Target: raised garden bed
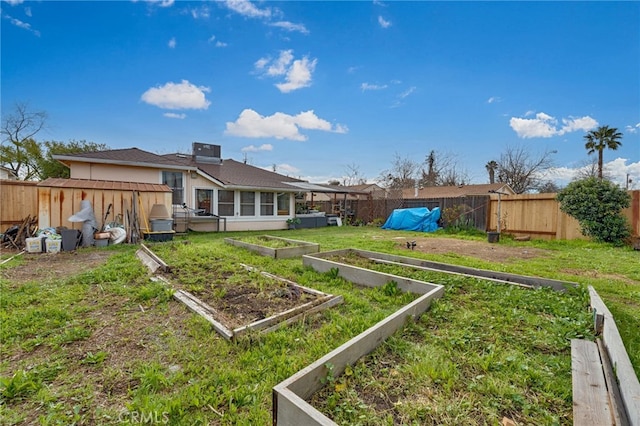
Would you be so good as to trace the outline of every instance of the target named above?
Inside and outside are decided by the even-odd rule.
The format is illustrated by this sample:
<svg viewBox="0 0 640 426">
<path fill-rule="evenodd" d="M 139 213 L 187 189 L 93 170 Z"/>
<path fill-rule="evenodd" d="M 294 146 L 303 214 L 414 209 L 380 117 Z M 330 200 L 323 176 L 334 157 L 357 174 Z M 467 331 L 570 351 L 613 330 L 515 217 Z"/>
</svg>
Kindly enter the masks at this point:
<svg viewBox="0 0 640 426">
<path fill-rule="evenodd" d="M 337 269 L 337 274 L 357 284 L 370 287 L 382 287 L 394 283 L 393 288 L 422 295 L 375 325 L 274 387 L 273 392 L 273 414 L 274 424 L 283 425 L 331 425 L 336 424 L 306 401 L 315 393 L 323 387 L 327 379 L 338 377 L 348 368 L 364 356 L 374 350 L 390 336 L 405 325 L 408 320 L 420 317 L 429 307 L 434 299 L 441 297 L 444 292 L 443 286 L 390 274 L 381 273 L 322 259 L 323 254 L 319 253 L 316 262 L 309 263 L 310 255 L 303 256 L 304 265 L 309 265 L 320 272 L 329 272 Z"/>
<path fill-rule="evenodd" d="M 566 334 L 562 324 L 567 318 L 567 312 L 555 314 L 528 311 L 526 306 L 517 306 L 502 314 L 514 292 L 525 294 L 536 300 L 546 299 L 563 309 L 572 296 L 563 293 L 577 285 L 573 283 L 486 271 L 361 250 L 346 249 L 303 256 L 303 263 L 320 272 L 333 273 L 357 284 L 381 286 L 393 280 L 400 289 L 411 292 L 417 276 L 444 276 L 456 298 L 437 304 L 437 315 L 423 319 L 415 326 L 406 327 L 389 325 L 406 313 L 405 307 L 274 387 L 274 425 L 335 425 L 329 414 L 350 412 L 352 417 L 340 417 L 340 423 L 391 424 L 418 422 L 430 423 L 431 398 L 441 398 L 434 410 L 453 407 L 452 415 L 471 421 L 486 421 L 491 408 L 475 420 L 465 417 L 473 413 L 465 407 L 465 390 L 492 386 L 494 379 L 486 379 L 481 369 L 486 357 L 495 357 L 496 366 L 508 365 L 517 359 L 508 348 L 515 343 L 536 353 L 533 358 L 520 360 L 523 369 L 522 390 L 510 389 L 511 375 L 501 373 L 498 379 L 508 394 L 491 397 L 491 404 L 499 404 L 491 418 L 511 422 L 510 417 L 526 423 L 528 416 L 522 417 L 518 407 L 520 392 L 529 393 L 529 380 L 554 380 L 559 371 L 567 377 L 570 373 L 567 341 L 555 339 L 553 333 Z M 550 402 L 535 415 L 548 421 L 556 416 L 560 419 L 571 411 L 571 405 L 561 400 L 571 382 L 555 394 L 540 390 Z M 494 311 L 496 316 L 505 315 L 510 328 L 508 335 L 487 337 L 500 341 L 482 340 L 484 326 L 493 329 L 491 318 L 479 317 L 477 312 Z M 426 337 L 437 346 L 427 348 L 415 359 L 389 348 L 410 346 L 413 340 L 421 348 Z M 442 380 L 454 380 L 461 388 L 453 393 L 432 394 Z M 403 375 L 411 370 L 428 383 L 418 389 L 408 384 L 416 377 Z M 457 303 L 471 306 L 478 302 L 488 305 L 481 311 L 458 309 Z M 422 406 L 417 417 L 404 417 L 411 407 Z M 451 345 L 466 348 L 455 362 Z M 474 358 L 478 364 L 472 363 L 459 372 L 457 365 L 464 366 L 466 356 Z M 533 329 L 525 332 L 519 328 L 524 319 L 530 322 Z M 528 292 L 526 288 L 546 288 L 557 291 Z M 499 357 L 492 355 L 494 346 L 505 348 Z M 582 307 L 577 299 L 569 304 L 578 312 Z M 454 322 L 465 329 L 447 331 Z M 495 286 L 487 280 L 517 286 Z M 426 378 L 412 368 L 428 370 Z M 386 273 L 403 268 L 407 274 Z M 469 405 L 481 402 L 470 395 Z M 540 341 L 538 336 L 546 335 L 549 340 Z M 530 379 L 527 372 L 530 364 L 533 368 Z M 583 311 L 579 316 L 583 319 L 588 316 Z M 374 369 L 383 376 L 372 375 Z M 443 375 L 435 379 L 430 374 Z M 467 291 L 464 282 L 471 284 Z M 393 342 L 382 347 L 386 340 Z M 354 392 L 365 392 L 355 397 Z M 376 412 L 383 415 L 375 419 Z"/>
<path fill-rule="evenodd" d="M 341 276 L 348 280 L 359 283 L 364 278 L 359 278 L 360 275 L 368 275 L 360 270 L 342 266 L 350 264 L 357 266 L 358 262 L 371 262 L 384 263 L 451 274 L 455 274 L 498 282 L 533 288 L 548 287 L 558 291 L 563 291 L 568 288 L 577 287 L 577 283 L 556 280 L 474 268 L 448 264 L 409 257 L 350 248 L 346 249 L 323 252 L 302 257 L 304 264 L 324 273 L 332 268 L 338 268 Z"/>
<path fill-rule="evenodd" d="M 225 243 L 251 250 L 264 256 L 269 256 L 277 259 L 297 257 L 306 254 L 319 252 L 319 244 L 273 236 L 265 235 L 253 237 L 246 237 L 241 239 L 227 238 L 224 239 Z"/>
<path fill-rule="evenodd" d="M 336 296 L 305 287 L 291 281 L 243 264 L 231 264 L 221 261 L 217 264 L 210 264 L 197 273 L 190 270 L 188 274 L 176 267 L 171 268 L 167 265 L 147 247 L 143 245 L 138 252 L 138 256 L 151 272 L 163 271 L 160 278 L 176 289 L 173 296 L 193 311 L 205 318 L 221 336 L 230 341 L 250 332 L 268 332 L 302 319 L 307 315 L 329 308 L 343 302 L 342 296 Z"/>
</svg>

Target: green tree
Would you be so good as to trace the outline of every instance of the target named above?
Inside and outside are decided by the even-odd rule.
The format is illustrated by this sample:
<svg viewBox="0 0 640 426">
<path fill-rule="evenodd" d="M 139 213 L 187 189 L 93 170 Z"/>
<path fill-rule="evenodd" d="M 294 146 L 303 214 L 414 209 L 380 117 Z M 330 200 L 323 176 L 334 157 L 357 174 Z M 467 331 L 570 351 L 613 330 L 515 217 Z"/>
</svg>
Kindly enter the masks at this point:
<svg viewBox="0 0 640 426">
<path fill-rule="evenodd" d="M 597 129 L 588 132 L 584 137 L 586 141 L 585 146 L 589 155 L 595 152 L 598 152 L 598 176 L 601 180 L 603 177 L 603 153 L 604 149 L 618 150 L 616 149 L 622 145 L 620 141 L 623 135 L 622 133 L 618 132 L 618 128 L 611 128 L 608 126 L 602 126 Z"/>
<path fill-rule="evenodd" d="M 556 195 L 560 205 L 560 209 L 578 220 L 580 224 L 582 234 L 591 237 L 596 241 L 605 242 L 621 245 L 631 233 L 631 228 L 627 220 L 621 213 L 622 209 L 629 207 L 631 198 L 628 192 L 607 180 L 592 177 L 585 179 L 574 181 Z"/>
<path fill-rule="evenodd" d="M 497 162 L 493 160 L 490 160 L 485 166 L 486 170 L 488 171 L 489 177 L 489 183 L 494 185 L 495 181 L 495 174 L 498 169 L 499 166 Z"/>
</svg>

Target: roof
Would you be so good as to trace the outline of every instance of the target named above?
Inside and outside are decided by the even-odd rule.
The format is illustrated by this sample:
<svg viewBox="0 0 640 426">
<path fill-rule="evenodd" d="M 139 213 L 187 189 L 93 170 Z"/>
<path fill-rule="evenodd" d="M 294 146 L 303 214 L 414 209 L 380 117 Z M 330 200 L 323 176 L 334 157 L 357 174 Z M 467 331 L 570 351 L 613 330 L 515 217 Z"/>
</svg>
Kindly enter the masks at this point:
<svg viewBox="0 0 640 426">
<path fill-rule="evenodd" d="M 196 169 L 201 173 L 213 179 L 225 188 L 236 189 L 265 188 L 292 191 L 299 190 L 296 185 L 307 182 L 302 180 L 286 176 L 267 170 L 241 162 L 230 159 L 226 159 L 222 160 L 218 163 L 210 163 L 193 160 L 193 157 L 187 155 L 181 156 L 174 154 L 164 156 L 184 165 Z"/>
<path fill-rule="evenodd" d="M 53 158 L 67 165 L 72 161 L 83 162 L 137 166 L 172 168 L 184 168 L 184 162 L 177 157 L 172 157 L 159 155 L 136 148 L 121 149 L 91 152 L 86 152 L 74 154 L 52 155 Z"/>
<path fill-rule="evenodd" d="M 420 198 L 450 198 L 467 196 L 488 195 L 494 191 L 501 191 L 511 194 L 515 194 L 508 184 L 502 183 L 496 183 L 492 184 L 465 185 L 455 186 L 436 186 L 420 188 L 417 191 L 417 196 L 415 188 L 405 189 L 402 190 L 402 195 L 403 199 Z"/>
<path fill-rule="evenodd" d="M 83 179 L 49 178 L 37 184 L 37 186 L 63 188 L 93 189 L 108 190 L 136 191 L 145 192 L 171 192 L 171 188 L 163 184 L 157 184 L 130 182 L 93 180 Z"/>
<path fill-rule="evenodd" d="M 222 160 L 216 164 L 195 160 L 191 155 L 174 153 L 161 155 L 155 154 L 136 148 L 122 149 L 53 156 L 53 158 L 62 162 L 67 165 L 71 162 L 80 162 L 108 164 L 139 167 L 149 167 L 163 169 L 174 169 L 196 171 L 209 178 L 226 188 L 237 189 L 248 188 L 259 188 L 280 189 L 284 191 L 298 191 L 296 187 L 289 184 L 303 181 L 230 159 Z"/>
</svg>

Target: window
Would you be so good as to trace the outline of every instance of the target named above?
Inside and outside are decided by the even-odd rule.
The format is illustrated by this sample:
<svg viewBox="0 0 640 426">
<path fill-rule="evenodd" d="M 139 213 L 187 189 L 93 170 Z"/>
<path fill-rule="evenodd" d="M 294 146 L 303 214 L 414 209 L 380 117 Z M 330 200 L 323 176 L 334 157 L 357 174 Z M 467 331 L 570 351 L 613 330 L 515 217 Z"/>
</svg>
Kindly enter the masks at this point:
<svg viewBox="0 0 640 426">
<path fill-rule="evenodd" d="M 242 191 L 240 194 L 240 216 L 255 216 L 255 192 L 249 192 Z"/>
<path fill-rule="evenodd" d="M 277 211 L 278 215 L 289 215 L 290 198 L 290 194 L 288 193 L 278 193 L 277 196 Z"/>
<path fill-rule="evenodd" d="M 213 197 L 213 190 L 209 189 L 196 189 L 197 210 L 203 210 L 203 213 L 213 213 L 211 201 Z"/>
<path fill-rule="evenodd" d="M 274 213 L 274 193 L 260 192 L 260 203 L 261 201 L 260 210 L 260 216 L 272 216 Z"/>
<path fill-rule="evenodd" d="M 218 190 L 218 216 L 234 216 L 234 191 L 226 190 Z"/>
<path fill-rule="evenodd" d="M 172 204 L 177 205 L 182 205 L 184 202 L 184 198 L 183 179 L 182 172 L 176 172 L 162 171 L 162 183 L 168 185 L 172 190 Z"/>
</svg>

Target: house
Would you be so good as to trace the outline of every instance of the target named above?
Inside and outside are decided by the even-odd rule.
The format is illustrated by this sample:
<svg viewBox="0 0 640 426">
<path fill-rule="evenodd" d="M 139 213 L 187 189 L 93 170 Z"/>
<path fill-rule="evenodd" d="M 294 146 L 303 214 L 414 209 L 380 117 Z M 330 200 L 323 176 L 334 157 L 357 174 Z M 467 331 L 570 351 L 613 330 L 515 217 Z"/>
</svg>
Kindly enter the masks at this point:
<svg viewBox="0 0 640 426">
<path fill-rule="evenodd" d="M 71 179 L 120 181 L 167 185 L 172 190 L 170 210 L 175 221 L 184 215 L 189 215 L 189 229 L 203 231 L 219 229 L 219 219 L 223 217 L 227 231 L 287 229 L 286 220 L 295 215 L 295 195 L 303 191 L 319 189 L 312 184 L 230 159 L 222 159 L 220 146 L 195 142 L 192 154 L 172 154 L 160 155 L 134 148 L 52 156 L 69 167 Z"/>
<path fill-rule="evenodd" d="M 18 178 L 12 169 L 8 168 L 4 166 L 0 166 L 0 180 L 17 180 Z"/>
<path fill-rule="evenodd" d="M 482 195 L 487 196 L 493 193 L 502 193 L 502 195 L 514 195 L 515 193 L 509 185 L 504 183 L 495 183 L 491 184 L 462 185 L 456 186 L 433 186 L 416 188 L 402 189 L 402 198 L 406 200 L 415 199 L 450 198 L 476 196 Z"/>
</svg>

